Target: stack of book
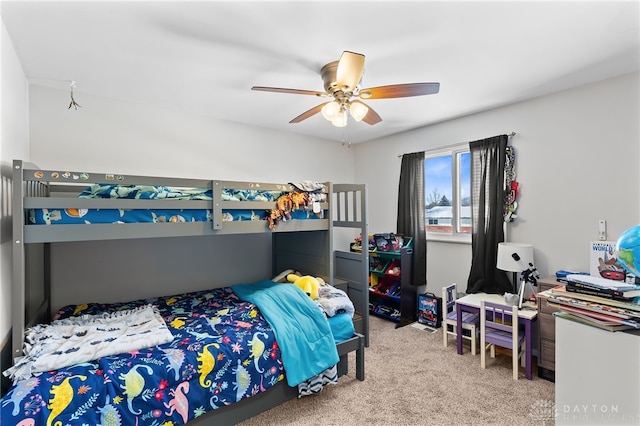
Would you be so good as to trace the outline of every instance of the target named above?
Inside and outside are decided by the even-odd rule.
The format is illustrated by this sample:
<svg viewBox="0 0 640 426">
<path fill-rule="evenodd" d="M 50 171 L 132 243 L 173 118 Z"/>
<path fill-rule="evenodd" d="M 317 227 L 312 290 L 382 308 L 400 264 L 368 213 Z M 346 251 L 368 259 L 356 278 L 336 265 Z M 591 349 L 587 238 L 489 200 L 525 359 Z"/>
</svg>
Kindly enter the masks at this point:
<svg viewBox="0 0 640 426">
<path fill-rule="evenodd" d="M 592 276 L 574 274 L 566 277 L 566 286 L 559 286 L 552 289 L 545 295 L 548 302 L 558 308 L 561 312 L 561 316 L 577 321 L 611 331 L 634 329 L 640 329 L 640 286 L 623 282 Z"/>
</svg>

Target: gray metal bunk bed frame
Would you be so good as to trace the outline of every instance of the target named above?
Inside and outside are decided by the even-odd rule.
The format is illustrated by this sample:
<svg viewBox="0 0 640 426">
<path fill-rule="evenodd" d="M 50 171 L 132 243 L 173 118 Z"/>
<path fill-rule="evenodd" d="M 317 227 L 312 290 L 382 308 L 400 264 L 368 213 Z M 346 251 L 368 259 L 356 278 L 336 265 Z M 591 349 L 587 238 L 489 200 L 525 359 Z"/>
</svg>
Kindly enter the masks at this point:
<svg viewBox="0 0 640 426">
<path fill-rule="evenodd" d="M 340 375 L 347 374 L 348 353 L 356 351 L 356 378 L 364 380 L 364 348 L 369 345 L 368 252 L 357 253 L 333 249 L 333 228 L 352 228 L 364 236 L 368 235 L 367 203 L 366 186 L 362 184 L 338 184 L 326 183 L 328 200 L 320 206 L 325 212 L 324 218 L 309 220 L 291 220 L 279 223 L 276 231 L 269 230 L 264 220 L 252 221 L 223 222 L 222 210 L 235 208 L 263 210 L 276 208 L 274 202 L 241 201 L 222 201 L 220 188 L 291 191 L 292 185 L 278 184 L 107 174 L 43 170 L 34 164 L 18 160 L 13 160 L 12 201 L 13 231 L 12 358 L 21 356 L 25 329 L 36 324 L 49 322 L 51 318 L 51 274 L 50 243 L 65 242 L 239 234 L 272 233 L 272 269 L 274 273 L 290 268 L 326 278 L 329 283 L 339 283 L 345 286 L 356 310 L 354 337 L 337 345 L 341 361 L 337 369 Z M 35 208 L 110 208 L 123 209 L 178 208 L 208 209 L 212 210 L 212 221 L 168 224 L 143 223 L 131 224 L 117 224 L 33 225 L 27 224 L 27 210 Z M 152 185 L 185 188 L 212 188 L 213 201 L 189 200 L 79 199 L 76 195 L 91 183 L 105 184 Z M 229 406 L 215 410 L 197 419 L 197 424 L 209 424 L 213 420 L 218 424 L 234 424 L 298 396 L 297 389 L 289 387 L 284 381 L 270 390 Z"/>
</svg>

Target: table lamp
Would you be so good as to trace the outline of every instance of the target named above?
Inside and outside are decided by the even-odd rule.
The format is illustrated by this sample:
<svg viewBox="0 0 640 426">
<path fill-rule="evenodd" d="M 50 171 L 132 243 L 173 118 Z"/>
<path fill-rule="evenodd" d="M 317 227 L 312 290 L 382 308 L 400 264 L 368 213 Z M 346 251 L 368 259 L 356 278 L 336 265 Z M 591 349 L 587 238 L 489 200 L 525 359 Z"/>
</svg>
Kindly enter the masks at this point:
<svg viewBox="0 0 640 426">
<path fill-rule="evenodd" d="M 513 282 L 514 294 L 519 294 L 519 282 L 517 274 L 522 272 L 528 268 L 530 264 L 533 265 L 533 246 L 529 244 L 525 244 L 508 242 L 503 242 L 498 244 L 497 260 L 496 265 L 497 269 L 513 273 Z"/>
</svg>

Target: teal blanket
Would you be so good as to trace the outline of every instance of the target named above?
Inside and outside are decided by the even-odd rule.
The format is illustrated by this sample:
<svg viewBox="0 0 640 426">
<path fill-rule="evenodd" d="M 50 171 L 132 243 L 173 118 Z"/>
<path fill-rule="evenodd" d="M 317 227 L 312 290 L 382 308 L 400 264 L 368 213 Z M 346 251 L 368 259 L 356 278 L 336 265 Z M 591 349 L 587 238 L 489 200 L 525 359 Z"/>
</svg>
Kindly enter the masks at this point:
<svg viewBox="0 0 640 426">
<path fill-rule="evenodd" d="M 256 305 L 275 332 L 277 342 L 280 348 L 288 384 L 293 387 L 322 372 L 333 365 L 338 363 L 339 359 L 334 339 L 326 317 L 317 305 L 299 288 L 291 284 L 280 284 L 267 280 L 254 283 L 232 285 L 233 292 L 242 300 L 247 301 Z"/>
</svg>

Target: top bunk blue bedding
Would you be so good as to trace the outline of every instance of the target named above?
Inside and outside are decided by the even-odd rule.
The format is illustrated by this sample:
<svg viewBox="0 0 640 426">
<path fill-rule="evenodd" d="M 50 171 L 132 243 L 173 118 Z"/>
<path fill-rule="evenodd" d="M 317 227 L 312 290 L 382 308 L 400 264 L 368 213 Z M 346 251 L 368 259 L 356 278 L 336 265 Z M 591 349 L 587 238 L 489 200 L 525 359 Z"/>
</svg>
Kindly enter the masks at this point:
<svg viewBox="0 0 640 426">
<path fill-rule="evenodd" d="M 27 211 L 27 223 L 41 225 L 74 224 L 156 223 L 211 222 L 213 218 L 212 210 L 184 208 L 174 209 L 127 209 L 101 208 L 97 209 L 77 208 L 34 208 Z M 209 201 L 213 199 L 211 189 L 192 188 L 182 189 L 161 186 L 135 185 L 93 184 L 80 193 L 78 199 L 124 199 L 147 200 L 196 200 Z M 280 197 L 288 193 L 284 191 L 277 191 L 250 189 L 241 190 L 237 189 L 223 188 L 221 192 L 222 201 L 276 202 Z M 234 208 L 222 210 L 222 222 L 268 220 L 269 210 Z M 289 211 L 289 219 L 303 220 L 320 218 L 321 215 L 303 208 Z M 326 201 L 326 194 L 319 193 L 311 195 L 312 201 Z"/>
</svg>

